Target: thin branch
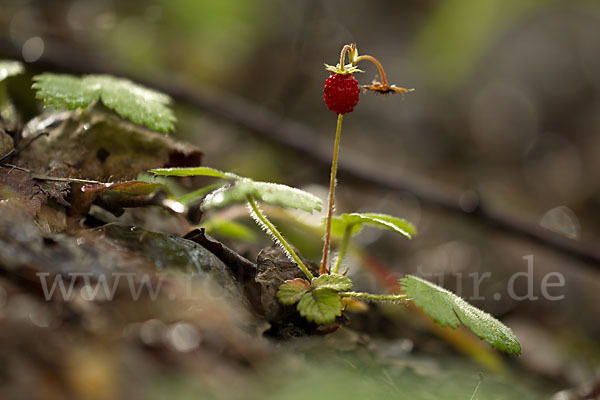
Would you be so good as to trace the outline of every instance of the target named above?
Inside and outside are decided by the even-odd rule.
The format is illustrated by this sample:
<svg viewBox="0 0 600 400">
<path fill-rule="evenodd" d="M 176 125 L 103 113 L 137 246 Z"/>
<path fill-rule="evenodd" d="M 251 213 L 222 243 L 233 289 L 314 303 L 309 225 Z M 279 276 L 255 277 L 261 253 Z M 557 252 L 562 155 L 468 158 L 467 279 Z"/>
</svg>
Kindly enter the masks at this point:
<svg viewBox="0 0 600 400">
<path fill-rule="evenodd" d="M 329 169 L 330 157 L 328 144 L 312 129 L 298 122 L 284 118 L 257 105 L 233 95 L 226 95 L 222 91 L 214 92 L 198 87 L 191 89 L 189 85 L 174 82 L 172 75 L 159 81 L 146 81 L 128 75 L 106 63 L 105 59 L 100 60 L 96 54 L 77 47 L 45 41 L 45 53 L 36 61 L 28 64 L 39 69 L 83 74 L 104 73 L 130 78 L 169 95 L 175 100 L 204 110 L 224 120 L 237 124 L 267 140 L 294 150 L 306 159 L 318 164 L 325 170 Z M 421 176 L 398 172 L 382 174 L 382 170 L 366 163 L 362 165 L 353 157 L 341 157 L 339 168 L 340 174 L 386 190 L 412 192 L 422 203 L 460 215 L 494 229 L 526 239 L 600 268 L 600 247 L 583 240 L 574 240 L 518 218 L 506 212 L 488 207 L 471 191 L 454 188 Z M 6 58 L 21 59 L 21 52 L 7 39 L 0 39 L 0 56 Z"/>
</svg>

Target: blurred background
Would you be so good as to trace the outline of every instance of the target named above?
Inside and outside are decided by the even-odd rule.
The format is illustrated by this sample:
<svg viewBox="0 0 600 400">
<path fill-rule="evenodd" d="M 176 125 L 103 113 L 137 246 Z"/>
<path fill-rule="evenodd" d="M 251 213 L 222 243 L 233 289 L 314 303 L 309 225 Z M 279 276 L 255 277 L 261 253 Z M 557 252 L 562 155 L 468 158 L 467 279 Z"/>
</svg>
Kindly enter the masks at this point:
<svg viewBox="0 0 600 400">
<path fill-rule="evenodd" d="M 596 385 L 600 361 L 600 266 L 597 259 L 576 256 L 527 237 L 528 228 L 541 228 L 560 234 L 552 237 L 585 244 L 585 252 L 598 254 L 600 231 L 600 5 L 597 0 L 406 0 L 402 1 L 162 0 L 56 0 L 52 1 L 2 0 L 0 4 L 0 57 L 24 60 L 30 74 L 50 69 L 78 73 L 106 72 L 127 76 L 159 88 L 173 88 L 178 122 L 174 136 L 198 146 L 205 152 L 202 164 L 256 178 L 302 187 L 323 195 L 328 184 L 328 157 L 332 149 L 336 118 L 324 105 L 322 91 L 327 74 L 322 63 L 336 64 L 343 44 L 357 43 L 359 53 L 373 55 L 383 63 L 389 82 L 416 90 L 403 96 L 378 96 L 362 92 L 357 108 L 344 119 L 341 150 L 346 166 L 375 178 L 369 182 L 342 168 L 339 178 L 337 212 L 365 211 L 391 213 L 416 223 L 419 237 L 409 242 L 386 233 L 364 231 L 358 238 L 352 273 L 368 290 L 381 290 L 364 273 L 364 252 L 396 274 L 422 272 L 434 274 L 433 279 L 506 322 L 523 342 L 523 356 L 509 363 L 532 374 L 550 392 Z M 529 254 L 533 256 L 532 283 L 537 300 L 514 300 L 507 295 L 507 284 L 514 273 L 527 271 Z M 520 222 L 505 230 L 485 216 L 469 214 L 478 204 Z M 559 300 L 546 300 L 540 290 L 543 278 L 552 271 L 564 275 L 565 286 L 549 289 Z M 373 65 L 359 65 L 366 73 L 355 75 L 362 85 L 379 77 Z M 252 257 L 269 239 L 260 237 L 259 245 L 230 244 Z M 305 255 L 318 258 L 318 244 L 296 238 Z M 471 273 L 492 273 L 475 293 Z M 518 278 L 515 293 L 526 294 L 529 282 Z M 195 93 L 205 100 L 202 105 L 184 100 L 187 93 Z M 31 118 L 38 111 L 36 103 L 29 110 Z M 302 236 L 290 226 L 288 236 Z M 24 98 L 34 96 L 25 90 L 18 93 Z"/>
</svg>

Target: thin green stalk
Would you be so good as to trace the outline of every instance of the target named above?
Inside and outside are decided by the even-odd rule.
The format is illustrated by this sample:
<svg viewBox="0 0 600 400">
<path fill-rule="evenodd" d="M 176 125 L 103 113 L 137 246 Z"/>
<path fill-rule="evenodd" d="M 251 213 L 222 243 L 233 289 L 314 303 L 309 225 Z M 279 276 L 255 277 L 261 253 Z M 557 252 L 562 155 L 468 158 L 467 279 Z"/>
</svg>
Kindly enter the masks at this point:
<svg viewBox="0 0 600 400">
<path fill-rule="evenodd" d="M 331 171 L 329 192 L 328 205 L 328 209 L 324 241 L 323 254 L 319 273 L 324 275 L 327 271 L 327 265 L 330 241 L 331 222 L 333 214 L 333 210 L 335 197 L 335 190 L 337 169 L 340 140 L 343 117 L 343 114 L 338 114 L 334 147 Z"/>
<path fill-rule="evenodd" d="M 373 301 L 398 301 L 407 300 L 408 298 L 405 294 L 393 295 L 382 295 L 366 293 L 358 292 L 339 292 L 338 294 L 342 297 L 349 297 Z"/>
<path fill-rule="evenodd" d="M 269 231 L 278 241 L 280 245 L 284 247 L 284 248 L 297 264 L 298 266 L 310 281 L 314 278 L 314 276 L 305 265 L 296 253 L 273 224 L 269 221 L 259 208 L 256 203 L 255 199 L 251 196 L 247 196 L 247 201 L 255 215 L 259 220 Z"/>
<path fill-rule="evenodd" d="M 336 263 L 332 272 L 336 275 L 338 273 L 349 244 L 351 236 L 352 225 L 347 225 L 345 229 L 341 245 L 340 246 Z"/>
</svg>

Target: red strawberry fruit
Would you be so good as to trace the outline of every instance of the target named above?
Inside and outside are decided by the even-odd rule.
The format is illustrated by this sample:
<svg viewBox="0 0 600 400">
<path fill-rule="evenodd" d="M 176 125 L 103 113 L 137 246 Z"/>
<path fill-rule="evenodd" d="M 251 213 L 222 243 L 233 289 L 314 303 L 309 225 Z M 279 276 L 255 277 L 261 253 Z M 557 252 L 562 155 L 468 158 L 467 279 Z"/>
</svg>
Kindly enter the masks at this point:
<svg viewBox="0 0 600 400">
<path fill-rule="evenodd" d="M 351 73 L 342 74 L 333 72 L 327 79 L 324 86 L 324 99 L 327 106 L 330 110 L 337 114 L 345 114 L 351 112 L 358 102 L 360 89 L 359 90 L 358 82 Z"/>
</svg>

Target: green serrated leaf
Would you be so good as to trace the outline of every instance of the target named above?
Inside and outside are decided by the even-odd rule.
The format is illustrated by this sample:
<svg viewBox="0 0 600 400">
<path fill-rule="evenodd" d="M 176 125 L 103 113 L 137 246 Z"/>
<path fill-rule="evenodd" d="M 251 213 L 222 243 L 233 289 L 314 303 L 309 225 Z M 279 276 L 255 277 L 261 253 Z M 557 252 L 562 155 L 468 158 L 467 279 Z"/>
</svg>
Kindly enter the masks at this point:
<svg viewBox="0 0 600 400">
<path fill-rule="evenodd" d="M 70 109 L 83 108 L 99 98 L 99 90 L 96 88 L 91 88 L 85 85 L 81 78 L 69 75 L 62 75 L 46 73 L 40 75 L 34 76 L 32 88 L 36 90 L 36 97 L 43 99 L 45 104 L 58 107 L 65 106 Z"/>
<path fill-rule="evenodd" d="M 265 182 L 253 182 L 254 192 L 253 196 L 258 200 L 266 203 L 281 206 L 285 208 L 300 209 L 310 213 L 321 210 L 321 200 L 317 197 L 305 191 L 284 185 Z"/>
<path fill-rule="evenodd" d="M 340 296 L 333 290 L 325 288 L 319 288 L 306 293 L 298 303 L 297 308 L 301 316 L 305 317 L 309 321 L 319 324 L 326 324 L 334 321 L 336 317 L 341 315 L 342 304 Z"/>
<path fill-rule="evenodd" d="M 232 173 L 226 172 L 221 171 L 213 168 L 207 167 L 188 167 L 184 168 L 163 168 L 153 169 L 148 171 L 155 175 L 164 176 L 177 176 L 181 177 L 186 176 L 200 176 L 213 177 L 231 180 L 241 179 L 242 178 Z"/>
<path fill-rule="evenodd" d="M 22 73 L 24 69 L 22 63 L 17 61 L 7 60 L 0 60 L 0 81 L 2 81 L 8 77 L 17 75 Z"/>
<path fill-rule="evenodd" d="M 336 291 L 347 291 L 352 289 L 353 285 L 351 279 L 346 276 L 341 275 L 337 274 L 323 274 L 313 279 L 311 283 L 314 288 L 325 288 L 330 289 Z"/>
<path fill-rule="evenodd" d="M 342 236 L 347 226 L 352 226 L 351 235 L 357 234 L 361 230 L 363 225 L 368 225 L 393 231 L 409 238 L 416 234 L 416 228 L 409 222 L 403 219 L 384 214 L 374 213 L 353 213 L 349 214 L 342 214 L 332 220 L 332 231 L 337 236 Z"/>
<path fill-rule="evenodd" d="M 285 305 L 291 305 L 296 303 L 301 300 L 310 288 L 310 284 L 303 279 L 297 278 L 296 279 L 287 281 L 279 287 L 278 291 L 276 295 L 280 302 Z"/>
<path fill-rule="evenodd" d="M 229 185 L 215 191 L 207 195 L 204 200 L 202 205 L 202 209 L 218 208 L 226 206 L 232 203 L 246 203 L 248 195 L 259 201 L 266 203 L 280 206 L 285 208 L 300 209 L 308 212 L 321 211 L 321 200 L 315 196 L 307 192 L 284 185 L 264 182 L 256 182 L 247 178 L 242 178 Z"/>
<path fill-rule="evenodd" d="M 175 116 L 169 106 L 170 98 L 166 95 L 134 83 L 128 79 L 118 78 L 107 75 L 89 75 L 82 77 L 58 74 L 45 73 L 34 77 L 32 88 L 36 90 L 36 97 L 43 99 L 45 104 L 59 107 L 64 106 L 70 109 L 83 108 L 98 100 L 121 116 L 129 119 L 138 125 L 145 125 L 156 131 L 167 132 L 174 129 Z"/>
<path fill-rule="evenodd" d="M 399 281 L 406 294 L 414 303 L 420 307 L 433 319 L 443 327 L 448 326 L 456 329 L 461 323 L 469 328 L 480 338 L 499 350 L 512 354 L 520 354 L 521 346 L 517 338 L 509 328 L 487 313 L 471 305 L 451 292 L 432 283 L 417 277 L 408 275 Z"/>
</svg>

